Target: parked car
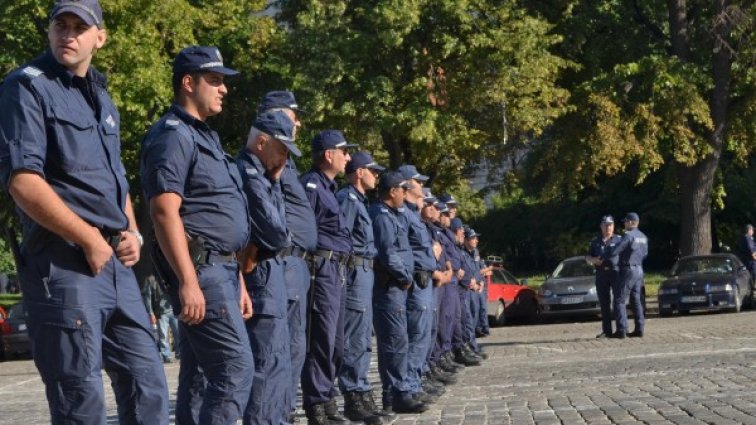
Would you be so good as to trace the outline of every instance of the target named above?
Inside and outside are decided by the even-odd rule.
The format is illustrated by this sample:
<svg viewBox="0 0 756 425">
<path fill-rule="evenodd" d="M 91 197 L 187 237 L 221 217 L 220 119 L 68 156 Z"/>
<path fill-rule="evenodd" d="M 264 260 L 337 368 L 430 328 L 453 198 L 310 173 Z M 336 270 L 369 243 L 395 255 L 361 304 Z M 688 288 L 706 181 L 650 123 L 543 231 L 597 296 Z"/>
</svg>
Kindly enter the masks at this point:
<svg viewBox="0 0 756 425">
<path fill-rule="evenodd" d="M 31 345 L 27 329 L 24 304 L 22 303 L 15 303 L 8 310 L 8 315 L 4 322 L 0 327 L 0 338 L 2 341 L 2 354 L 6 359 L 11 357 L 29 353 L 31 352 Z"/>
<path fill-rule="evenodd" d="M 541 308 L 540 312 L 543 317 L 582 315 L 600 315 L 600 308 L 595 286 L 595 268 L 586 261 L 583 255 L 562 260 L 538 291 L 538 301 Z"/>
<path fill-rule="evenodd" d="M 487 310 L 489 318 L 489 323 L 493 326 L 500 326 L 511 321 L 531 322 L 536 320 L 538 313 L 537 297 L 535 291 L 527 286 L 502 267 L 494 266 L 492 273 L 487 279 L 488 289 L 488 303 Z"/>
<path fill-rule="evenodd" d="M 669 274 L 669 278 L 660 285 L 658 293 L 659 312 L 661 316 L 669 316 L 675 311 L 686 314 L 692 310 L 725 310 L 735 312 L 739 312 L 744 305 L 750 306 L 752 302 L 752 291 L 750 285 L 750 275 L 745 265 L 734 254 L 722 254 L 700 255 L 680 258 L 673 266 Z"/>
</svg>

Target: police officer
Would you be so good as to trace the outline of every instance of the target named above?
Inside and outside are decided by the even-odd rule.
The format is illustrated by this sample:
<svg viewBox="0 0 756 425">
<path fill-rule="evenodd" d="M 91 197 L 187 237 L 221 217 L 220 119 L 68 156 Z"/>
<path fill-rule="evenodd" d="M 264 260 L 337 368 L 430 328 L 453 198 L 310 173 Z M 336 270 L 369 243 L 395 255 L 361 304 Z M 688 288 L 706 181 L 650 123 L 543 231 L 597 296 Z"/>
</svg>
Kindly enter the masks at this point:
<svg viewBox="0 0 756 425">
<path fill-rule="evenodd" d="M 450 220 L 450 230 L 458 251 L 460 259 L 460 268 L 458 272 L 456 285 L 453 286 L 458 298 L 457 305 L 454 312 L 454 325 L 452 337 L 452 349 L 455 361 L 468 366 L 476 366 L 480 364 L 480 358 L 474 355 L 468 346 L 469 338 L 467 332 L 467 326 L 472 319 L 470 314 L 469 303 L 469 295 L 470 291 L 476 289 L 477 282 L 474 273 L 474 266 L 471 266 L 471 260 L 465 249 L 464 244 L 465 239 L 464 234 L 465 227 L 459 216 Z"/>
<path fill-rule="evenodd" d="M 612 248 L 606 249 L 602 257 L 602 261 L 608 260 L 615 255 L 618 255 L 619 269 L 619 278 L 615 287 L 614 309 L 616 317 L 616 330 L 612 337 L 622 339 L 626 336 L 635 337 L 642 337 L 644 332 L 644 313 L 641 298 L 643 286 L 643 272 L 642 263 L 648 253 L 648 238 L 638 229 L 639 217 L 637 213 L 631 212 L 626 215 L 624 221 L 625 233 L 617 244 Z M 632 305 L 635 324 L 635 329 L 628 335 L 628 329 L 626 304 L 629 295 Z"/>
<path fill-rule="evenodd" d="M 370 209 L 377 251 L 373 299 L 374 309 L 374 327 L 377 339 L 378 357 L 378 369 L 382 383 L 382 394 L 384 410 L 389 408 L 398 413 L 421 413 L 429 408 L 422 402 L 413 397 L 411 382 L 408 378 L 408 354 L 409 350 L 406 307 L 407 303 L 407 291 L 413 284 L 414 260 L 408 237 L 407 221 L 402 217 L 405 191 L 410 185 L 399 172 L 388 172 L 381 176 L 378 189 L 380 202 L 373 205 Z"/>
<path fill-rule="evenodd" d="M 280 181 L 284 202 L 286 221 L 292 245 L 284 251 L 285 278 L 288 299 L 287 316 L 289 327 L 291 365 L 290 394 L 290 411 L 289 422 L 293 422 L 297 404 L 297 393 L 306 352 L 306 341 L 307 295 L 310 285 L 310 271 L 305 258 L 317 248 L 317 226 L 314 214 L 299 178 L 295 163 L 289 160 L 280 177 Z M 304 112 L 299 106 L 293 93 L 288 91 L 271 91 L 264 96 L 258 108 L 258 114 L 270 111 L 281 111 L 288 115 L 295 124 L 295 130 L 301 126 L 299 115 Z"/>
<path fill-rule="evenodd" d="M 276 425 L 288 422 L 290 410 L 290 392 L 291 360 L 289 350 L 289 331 L 287 317 L 287 289 L 285 284 L 283 255 L 286 248 L 291 246 L 286 221 L 280 177 L 286 166 L 290 151 L 295 156 L 302 155 L 294 142 L 295 123 L 283 111 L 271 111 L 259 114 L 248 135 L 246 146 L 237 156 L 236 162 L 243 178 L 250 216 L 251 236 L 241 261 L 245 282 L 254 306 L 254 316 L 246 323 L 255 363 L 255 372 L 252 389 L 244 416 L 244 424 L 265 424 Z"/>
<path fill-rule="evenodd" d="M 155 252 L 157 263 L 167 283 L 174 310 L 180 313 L 180 368 L 176 407 L 177 423 L 233 424 L 242 414 L 250 394 L 254 365 L 243 317 L 251 315 L 251 303 L 243 286 L 235 252 L 245 246 L 249 235 L 249 214 L 238 169 L 232 158 L 223 151 L 218 136 L 205 122 L 207 118 L 222 112 L 222 99 L 227 92 L 223 77 L 237 75 L 235 71 L 225 67 L 218 49 L 211 47 L 191 46 L 182 50 L 174 60 L 173 69 L 174 102 L 169 111 L 150 128 L 142 143 L 141 162 L 142 185 L 149 203 L 159 249 Z M 203 374 L 206 379 L 205 389 L 197 388 Z"/>
<path fill-rule="evenodd" d="M 479 283 L 481 287 L 477 294 L 475 293 L 478 304 L 476 308 L 478 313 L 475 331 L 476 337 L 484 337 L 488 336 L 490 332 L 487 312 L 488 294 L 488 278 L 492 273 L 492 266 L 486 264 L 486 263 L 482 258 L 479 251 L 478 246 L 480 238 L 480 234 L 478 234 L 478 241 L 474 250 L 474 258 L 479 268 L 482 279 Z"/>
<path fill-rule="evenodd" d="M 616 254 L 602 261 L 602 256 L 606 250 L 611 249 L 620 241 L 620 237 L 614 233 L 614 221 L 612 215 L 606 215 L 601 218 L 600 226 L 601 234 L 593 239 L 590 243 L 588 255 L 585 259 L 596 267 L 595 285 L 601 310 L 602 322 L 602 331 L 596 338 L 603 338 L 612 336 L 612 317 L 611 294 L 612 288 L 616 287 L 616 283 L 619 276 L 618 267 L 618 257 Z M 615 299 L 619 295 L 615 293 L 614 295 Z"/>
<path fill-rule="evenodd" d="M 128 191 L 125 169 L 120 159 L 119 114 L 107 91 L 106 77 L 90 65 L 95 52 L 104 46 L 107 37 L 100 5 L 96 0 L 57 1 L 51 10 L 48 31 L 49 51 L 10 73 L 0 88 L 0 176 L 5 189 L 17 205 L 24 236 L 17 267 L 26 313 L 35 364 L 45 385 L 52 423 L 104 424 L 107 419 L 101 370 L 103 366 L 111 378 L 120 422 L 168 424 L 168 395 L 164 374 L 138 284 L 130 267 L 139 262 L 141 240 Z"/>
<path fill-rule="evenodd" d="M 468 288 L 464 295 L 467 302 L 467 307 L 466 316 L 463 320 L 463 329 L 465 342 L 463 349 L 474 357 L 486 358 L 487 356 L 482 350 L 477 343 L 475 333 L 475 328 L 478 318 L 479 294 L 482 290 L 483 278 L 481 269 L 479 265 L 479 258 L 476 258 L 476 252 L 478 244 L 478 234 L 469 226 L 464 228 L 463 233 L 463 262 L 465 270 L 465 278 L 461 279 L 462 286 Z"/>
<path fill-rule="evenodd" d="M 334 179 L 337 175 L 344 173 L 346 164 L 351 158 L 347 150 L 356 146 L 347 142 L 342 132 L 337 130 L 325 130 L 315 136 L 312 142 L 313 168 L 300 178 L 315 215 L 318 227 L 317 249 L 312 255 L 313 284 L 309 293 L 308 350 L 302 374 L 303 402 L 308 420 L 313 424 L 332 422 L 346 422 L 345 418 L 338 415 L 335 398 L 337 391 L 334 385 L 343 357 L 343 347 L 346 282 L 346 268 L 352 246 L 346 220 L 336 198 L 337 185 Z"/>
<path fill-rule="evenodd" d="M 368 213 L 367 191 L 376 188 L 377 176 L 386 169 L 375 162 L 368 152 L 354 153 L 346 166 L 346 173 L 349 184 L 337 193 L 337 197 L 351 235 L 352 255 L 349 262 L 344 325 L 344 359 L 339 375 L 339 386 L 345 401 L 345 416 L 354 421 L 363 421 L 368 424 L 378 424 L 383 422 L 380 415 L 392 415 L 387 411 L 379 411 L 374 413 L 368 400 L 372 395 L 372 386 L 368 379 L 368 373 L 370 365 L 372 326 L 372 297 L 374 280 L 373 263 L 376 252 L 374 242 L 372 222 Z"/>
<path fill-rule="evenodd" d="M 745 233 L 738 241 L 737 247 L 739 256 L 749 271 L 751 278 L 750 283 L 752 289 L 756 280 L 756 243 L 753 238 L 754 228 L 750 223 L 745 226 Z"/>
</svg>

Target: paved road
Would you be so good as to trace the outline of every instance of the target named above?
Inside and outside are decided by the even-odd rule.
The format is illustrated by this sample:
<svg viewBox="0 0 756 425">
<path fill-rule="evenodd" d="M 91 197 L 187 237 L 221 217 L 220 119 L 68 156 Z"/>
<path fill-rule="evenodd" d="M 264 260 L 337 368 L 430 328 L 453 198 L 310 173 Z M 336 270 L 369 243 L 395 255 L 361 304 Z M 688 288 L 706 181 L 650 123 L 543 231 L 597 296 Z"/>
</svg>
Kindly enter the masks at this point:
<svg viewBox="0 0 756 425">
<path fill-rule="evenodd" d="M 394 424 L 462 424 L 466 425 L 515 424 L 756 424 L 756 311 L 737 314 L 695 314 L 690 316 L 647 320 L 647 335 L 642 339 L 610 340 L 593 338 L 601 325 L 597 322 L 564 323 L 530 326 L 519 326 L 494 329 L 491 336 L 481 340 L 491 358 L 481 366 L 467 369 L 433 408 L 421 415 L 400 416 Z M 43 388 L 30 360 L 0 363 L 0 424 L 48 424 Z M 171 387 L 175 389 L 178 366 L 172 364 L 165 367 Z M 109 399 L 109 412 L 114 415 L 112 395 Z"/>
</svg>

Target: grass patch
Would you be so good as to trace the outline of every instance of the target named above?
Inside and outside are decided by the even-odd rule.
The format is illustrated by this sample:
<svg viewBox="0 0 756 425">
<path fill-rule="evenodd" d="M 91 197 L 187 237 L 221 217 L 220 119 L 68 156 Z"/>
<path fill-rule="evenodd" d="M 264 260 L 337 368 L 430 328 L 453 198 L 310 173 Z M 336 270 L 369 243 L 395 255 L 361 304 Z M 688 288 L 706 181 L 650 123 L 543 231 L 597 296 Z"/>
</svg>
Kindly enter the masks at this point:
<svg viewBox="0 0 756 425">
<path fill-rule="evenodd" d="M 7 311 L 8 307 L 21 301 L 22 299 L 21 294 L 0 294 L 0 305 Z"/>
<path fill-rule="evenodd" d="M 656 297 L 658 293 L 658 289 L 660 285 L 666 278 L 665 274 L 658 272 L 650 272 L 644 274 L 644 281 L 647 297 Z M 528 273 L 523 275 L 520 279 L 521 280 L 527 279 L 527 285 L 534 289 L 540 288 L 548 276 L 548 273 Z"/>
</svg>

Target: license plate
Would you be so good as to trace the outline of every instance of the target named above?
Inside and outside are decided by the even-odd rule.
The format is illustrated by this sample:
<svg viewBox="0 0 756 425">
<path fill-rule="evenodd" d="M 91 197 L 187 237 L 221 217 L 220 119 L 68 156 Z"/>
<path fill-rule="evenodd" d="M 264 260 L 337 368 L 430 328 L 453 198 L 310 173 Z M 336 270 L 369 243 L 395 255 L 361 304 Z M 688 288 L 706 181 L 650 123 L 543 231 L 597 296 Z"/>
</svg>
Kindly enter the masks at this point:
<svg viewBox="0 0 756 425">
<path fill-rule="evenodd" d="M 681 302 L 684 303 L 699 303 L 708 301 L 706 296 L 684 296 L 682 297 L 681 298 Z"/>
<path fill-rule="evenodd" d="M 25 324 L 21 324 L 18 326 L 18 330 L 21 331 L 26 331 L 27 329 L 27 325 Z"/>
<path fill-rule="evenodd" d="M 561 298 L 561 304 L 577 304 L 583 302 L 583 297 L 581 296 L 574 296 L 570 297 L 565 297 Z"/>
</svg>

